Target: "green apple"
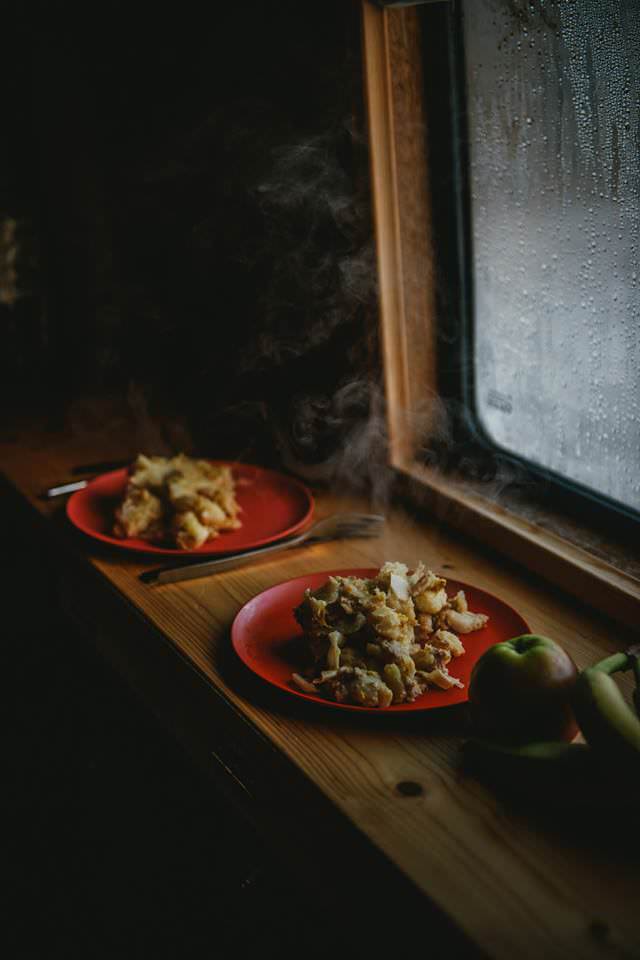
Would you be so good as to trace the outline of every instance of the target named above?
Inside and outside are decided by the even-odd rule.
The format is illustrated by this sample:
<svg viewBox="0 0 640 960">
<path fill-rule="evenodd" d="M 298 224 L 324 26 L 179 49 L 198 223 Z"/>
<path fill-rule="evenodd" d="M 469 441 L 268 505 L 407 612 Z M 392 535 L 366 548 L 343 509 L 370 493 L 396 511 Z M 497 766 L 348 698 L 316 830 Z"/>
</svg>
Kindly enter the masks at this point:
<svg viewBox="0 0 640 960">
<path fill-rule="evenodd" d="M 499 643 L 490 648 L 478 659 L 472 671 L 469 686 L 469 698 L 473 723 L 481 734 L 508 743 L 522 743 L 547 740 L 571 740 L 577 733 L 577 726 L 570 703 L 578 673 L 575 663 L 562 647 L 549 638 L 537 635 L 527 634 Z"/>
</svg>

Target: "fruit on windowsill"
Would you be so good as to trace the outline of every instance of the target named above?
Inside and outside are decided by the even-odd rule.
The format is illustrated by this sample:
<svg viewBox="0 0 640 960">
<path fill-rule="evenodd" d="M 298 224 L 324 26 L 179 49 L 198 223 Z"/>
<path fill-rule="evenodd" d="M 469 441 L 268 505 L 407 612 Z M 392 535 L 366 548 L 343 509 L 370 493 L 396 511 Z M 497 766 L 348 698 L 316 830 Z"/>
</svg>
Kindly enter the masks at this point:
<svg viewBox="0 0 640 960">
<path fill-rule="evenodd" d="M 575 813 L 581 810 L 599 810 L 637 809 L 640 792 L 640 768 L 629 764 L 613 765 L 603 754 L 582 742 L 548 741 L 516 745 L 508 745 L 473 738 L 463 744 L 461 754 L 464 772 L 476 778 L 523 808 L 529 807 L 538 814 L 546 810 L 552 817 L 555 810 L 562 809 Z"/>
<path fill-rule="evenodd" d="M 469 697 L 472 721 L 478 735 L 504 744 L 521 744 L 543 741 L 569 741 L 578 733 L 572 706 L 572 699 L 578 673 L 575 663 L 562 647 L 549 638 L 532 634 L 526 634 L 493 646 L 480 657 L 472 671 L 469 687 Z"/>
<path fill-rule="evenodd" d="M 576 717 L 583 735 L 592 748 L 608 761 L 640 769 L 640 719 L 626 702 L 613 677 L 614 673 L 633 668 L 637 678 L 636 655 L 633 648 L 628 652 L 617 653 L 582 671 L 575 686 L 573 704 Z M 637 686 L 634 697 L 637 707 L 638 693 Z"/>
</svg>

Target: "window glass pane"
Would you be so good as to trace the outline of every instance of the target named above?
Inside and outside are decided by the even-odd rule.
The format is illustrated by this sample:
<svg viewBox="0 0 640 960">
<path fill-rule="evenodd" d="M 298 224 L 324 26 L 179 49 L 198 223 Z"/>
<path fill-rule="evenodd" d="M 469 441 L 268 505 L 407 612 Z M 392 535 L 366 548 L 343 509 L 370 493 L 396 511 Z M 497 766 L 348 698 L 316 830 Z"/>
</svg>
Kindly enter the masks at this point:
<svg viewBox="0 0 640 960">
<path fill-rule="evenodd" d="M 470 167 L 474 317 L 474 375 L 476 412 L 485 431 L 498 446 L 639 511 L 640 507 L 640 255 L 640 4 L 635 0 L 468 0 L 463 5 Z"/>
</svg>

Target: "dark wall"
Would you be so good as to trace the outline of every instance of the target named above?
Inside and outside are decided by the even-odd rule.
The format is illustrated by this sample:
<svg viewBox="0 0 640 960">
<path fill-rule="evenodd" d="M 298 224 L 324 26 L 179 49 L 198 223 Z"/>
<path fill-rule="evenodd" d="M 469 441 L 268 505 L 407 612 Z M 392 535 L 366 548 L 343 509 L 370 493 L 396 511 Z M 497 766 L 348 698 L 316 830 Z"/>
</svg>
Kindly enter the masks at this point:
<svg viewBox="0 0 640 960">
<path fill-rule="evenodd" d="M 342 416 L 360 416 L 369 401 L 358 383 L 369 352 L 367 332 L 374 285 L 362 97 L 358 4 L 335 0 L 321 3 L 251 1 L 217 6 L 206 14 L 196 5 L 169 6 L 116 2 L 106 6 L 26 3 L 12 17 L 11 61 L 3 67 L 11 86 L 10 158 L 5 158 L 0 214 L 16 217 L 26 241 L 21 245 L 22 297 L 12 308 L 4 307 L 5 365 L 13 405 L 46 398 L 47 408 L 64 411 L 88 396 L 143 397 L 154 415 L 186 417 L 198 443 L 232 446 L 239 433 L 268 434 L 275 421 L 313 458 L 321 458 Z M 337 389 L 341 410 L 330 412 Z M 16 309 L 26 316 L 16 325 Z"/>
</svg>

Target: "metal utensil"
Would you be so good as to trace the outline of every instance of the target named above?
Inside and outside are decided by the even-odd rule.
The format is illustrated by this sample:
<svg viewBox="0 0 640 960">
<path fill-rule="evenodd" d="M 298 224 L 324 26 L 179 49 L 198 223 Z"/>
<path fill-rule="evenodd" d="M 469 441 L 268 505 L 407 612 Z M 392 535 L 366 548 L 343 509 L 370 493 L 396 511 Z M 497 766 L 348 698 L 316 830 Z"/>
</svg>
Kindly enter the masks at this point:
<svg viewBox="0 0 640 960">
<path fill-rule="evenodd" d="M 42 492 L 41 497 L 45 499 L 50 499 L 77 491 L 85 488 L 90 481 L 100 474 L 127 466 L 132 460 L 123 460 L 101 461 L 95 463 L 78 465 L 71 469 L 72 475 L 87 474 L 91 475 L 83 479 L 56 485 Z"/>
<path fill-rule="evenodd" d="M 219 559 L 159 568 L 141 573 L 140 579 L 147 584 L 155 585 L 198 578 L 240 566 L 266 555 L 304 544 L 344 538 L 367 538 L 379 536 L 385 521 L 384 516 L 367 514 L 346 513 L 333 515 L 317 522 L 307 530 L 295 536 L 261 548 Z"/>
<path fill-rule="evenodd" d="M 46 499 L 50 499 L 77 491 L 83 489 L 88 485 L 89 479 L 70 482 L 52 487 L 44 491 L 41 496 Z"/>
</svg>

